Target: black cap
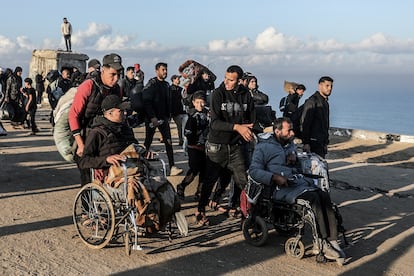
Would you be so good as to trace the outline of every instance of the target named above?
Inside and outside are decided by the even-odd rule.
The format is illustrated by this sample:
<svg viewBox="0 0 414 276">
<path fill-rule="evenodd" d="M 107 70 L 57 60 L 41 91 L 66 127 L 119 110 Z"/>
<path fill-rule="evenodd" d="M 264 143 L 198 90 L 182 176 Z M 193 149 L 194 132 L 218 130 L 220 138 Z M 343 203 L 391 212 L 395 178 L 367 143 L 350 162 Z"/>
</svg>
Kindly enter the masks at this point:
<svg viewBox="0 0 414 276">
<path fill-rule="evenodd" d="M 121 98 L 116 95 L 107 95 L 103 100 L 101 106 L 102 111 L 104 112 L 114 108 L 119 108 L 117 109 L 125 110 L 130 108 L 130 106 L 129 102 L 122 102 Z"/>
<path fill-rule="evenodd" d="M 104 56 L 103 61 L 103 66 L 108 66 L 116 70 L 117 71 L 123 70 L 124 68 L 122 65 L 122 58 L 118 55 L 114 53 L 110 53 L 112 54 L 106 55 Z"/>
<path fill-rule="evenodd" d="M 180 77 L 179 75 L 174 75 L 171 77 L 171 81 L 172 81 L 177 78 L 181 78 Z"/>
<path fill-rule="evenodd" d="M 101 65 L 102 64 L 98 61 L 100 60 L 95 59 L 91 59 L 88 63 L 88 68 L 92 67 L 96 69 L 99 69 Z"/>
</svg>

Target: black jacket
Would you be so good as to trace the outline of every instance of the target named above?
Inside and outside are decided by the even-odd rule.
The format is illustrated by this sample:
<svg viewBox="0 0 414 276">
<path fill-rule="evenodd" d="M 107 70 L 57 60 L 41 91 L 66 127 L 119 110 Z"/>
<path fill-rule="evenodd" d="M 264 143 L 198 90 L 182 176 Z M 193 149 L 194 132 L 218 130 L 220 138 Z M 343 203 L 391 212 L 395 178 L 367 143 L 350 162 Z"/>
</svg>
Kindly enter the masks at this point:
<svg viewBox="0 0 414 276">
<path fill-rule="evenodd" d="M 209 129 L 209 121 L 206 108 L 202 110 L 204 111 L 198 112 L 194 107 L 188 111 L 189 117 L 185 126 L 184 134 L 187 137 L 188 145 L 199 146 L 204 147 Z"/>
<path fill-rule="evenodd" d="M 176 116 L 180 114 L 184 114 L 186 113 L 185 110 L 183 103 L 182 92 L 183 90 L 184 89 L 179 86 L 173 84 L 173 85 L 170 86 L 170 102 L 171 106 L 170 107 L 170 111 L 172 116 Z"/>
<path fill-rule="evenodd" d="M 240 84 L 235 91 L 226 91 L 224 84 L 223 82 L 213 93 L 212 97 L 211 112 L 211 118 L 210 131 L 208 137 L 208 141 L 213 143 L 234 145 L 241 142 L 243 138 L 235 131 L 233 130 L 234 124 L 243 124 L 256 123 L 256 115 L 253 100 L 248 90 Z"/>
<path fill-rule="evenodd" d="M 287 102 L 283 115 L 284 117 L 288 117 L 290 118 L 294 112 L 298 109 L 299 102 L 301 97 L 297 92 L 290 94 L 287 97 Z"/>
<path fill-rule="evenodd" d="M 329 105 L 328 100 L 321 96 L 319 92 L 317 91 L 305 101 L 301 118 L 302 134 L 302 140 L 304 144 L 310 144 L 310 141 L 316 142 L 321 145 L 327 145 L 329 142 Z"/>
<path fill-rule="evenodd" d="M 169 118 L 170 113 L 169 84 L 165 81 L 160 81 L 155 77 L 150 79 L 144 88 L 142 96 L 143 97 L 144 107 L 147 116 L 147 120 L 156 117 L 156 118 L 165 120 Z"/>
<path fill-rule="evenodd" d="M 105 161 L 108 156 L 121 153 L 126 147 L 133 143 L 138 143 L 131 128 L 125 124 L 121 123 L 115 123 L 110 121 L 104 117 L 98 115 L 94 120 L 92 127 L 86 138 L 84 151 L 79 163 L 79 168 L 91 168 L 108 169 L 111 165 Z"/>
<path fill-rule="evenodd" d="M 252 97 L 255 104 L 256 105 L 267 105 L 269 100 L 268 96 L 264 93 L 260 91 L 257 89 L 249 90 L 249 91 Z"/>
</svg>

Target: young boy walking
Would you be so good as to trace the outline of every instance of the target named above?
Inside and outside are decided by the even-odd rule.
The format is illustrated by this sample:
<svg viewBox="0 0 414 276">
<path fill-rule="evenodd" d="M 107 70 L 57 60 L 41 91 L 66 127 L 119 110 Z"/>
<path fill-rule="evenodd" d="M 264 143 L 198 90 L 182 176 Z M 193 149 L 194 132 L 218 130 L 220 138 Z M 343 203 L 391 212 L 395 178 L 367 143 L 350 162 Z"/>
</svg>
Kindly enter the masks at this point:
<svg viewBox="0 0 414 276">
<path fill-rule="evenodd" d="M 36 92 L 34 88 L 32 86 L 32 79 L 27 77 L 24 81 L 25 88 L 24 86 L 23 90 L 23 94 L 25 98 L 24 102 L 25 110 L 26 114 L 31 118 L 26 118 L 26 122 L 29 128 L 31 127 L 31 130 L 30 135 L 36 135 L 37 132 L 39 132 L 35 120 L 35 115 L 37 108 Z"/>
</svg>

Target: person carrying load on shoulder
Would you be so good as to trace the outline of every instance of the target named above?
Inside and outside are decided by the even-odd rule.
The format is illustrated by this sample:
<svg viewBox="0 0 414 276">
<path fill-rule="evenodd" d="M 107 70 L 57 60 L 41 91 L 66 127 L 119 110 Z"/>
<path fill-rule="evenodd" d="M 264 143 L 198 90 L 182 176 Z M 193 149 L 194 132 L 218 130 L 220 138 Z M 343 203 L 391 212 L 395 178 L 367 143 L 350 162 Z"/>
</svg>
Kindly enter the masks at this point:
<svg viewBox="0 0 414 276">
<path fill-rule="evenodd" d="M 105 97 L 109 95 L 116 95 L 123 98 L 117 83 L 120 74 L 123 69 L 121 57 L 114 53 L 112 53 L 104 56 L 101 71 L 93 78 L 85 80 L 78 88 L 68 115 L 70 129 L 77 145 L 76 153 L 74 158 L 79 167 L 79 161 L 83 154 L 85 144 L 85 140 L 87 137 L 91 126 L 95 117 L 103 114 L 101 107 L 102 102 Z M 81 186 L 91 182 L 90 170 L 79 168 L 81 174 Z"/>
</svg>

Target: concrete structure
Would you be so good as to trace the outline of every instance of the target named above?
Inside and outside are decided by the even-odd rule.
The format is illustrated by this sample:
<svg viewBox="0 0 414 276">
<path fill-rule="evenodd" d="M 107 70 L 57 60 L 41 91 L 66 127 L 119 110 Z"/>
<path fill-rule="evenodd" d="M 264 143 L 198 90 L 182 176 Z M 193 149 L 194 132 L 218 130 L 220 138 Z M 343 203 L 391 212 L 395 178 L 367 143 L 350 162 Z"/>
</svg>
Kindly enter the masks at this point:
<svg viewBox="0 0 414 276">
<path fill-rule="evenodd" d="M 85 73 L 86 71 L 87 61 L 89 58 L 86 54 L 70 52 L 55 50 L 34 50 L 32 54 L 32 58 L 30 63 L 29 72 L 29 77 L 35 80 L 34 76 L 38 73 L 43 73 L 44 77 L 52 69 L 59 70 L 60 72 L 64 69 L 68 69 L 72 70 L 76 66 L 80 72 Z"/>
</svg>

